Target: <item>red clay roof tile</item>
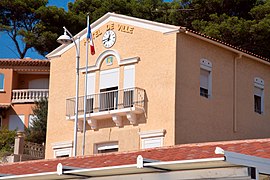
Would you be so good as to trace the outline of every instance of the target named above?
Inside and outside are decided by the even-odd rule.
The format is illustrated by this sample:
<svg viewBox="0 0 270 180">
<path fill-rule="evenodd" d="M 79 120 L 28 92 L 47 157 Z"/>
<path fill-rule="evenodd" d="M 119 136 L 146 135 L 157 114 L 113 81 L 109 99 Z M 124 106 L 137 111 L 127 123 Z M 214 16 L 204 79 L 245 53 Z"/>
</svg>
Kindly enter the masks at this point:
<svg viewBox="0 0 270 180">
<path fill-rule="evenodd" d="M 136 159 L 138 155 L 142 155 L 144 158 L 160 160 L 161 161 L 170 161 L 181 160 L 196 159 L 211 158 L 222 157 L 222 155 L 217 155 L 213 152 L 217 146 L 225 150 L 239 153 L 261 157 L 266 158 L 270 158 L 270 139 L 255 139 L 253 140 L 225 141 L 221 142 L 200 143 L 194 144 L 187 144 L 165 147 L 148 149 L 139 151 L 113 153 L 92 155 L 90 156 L 82 156 L 65 158 L 42 160 L 22 162 L 6 164 L 0 164 L 0 174 L 12 174 L 17 175 L 26 174 L 30 174 L 46 172 L 55 172 L 58 163 L 61 163 L 65 166 L 69 166 L 85 168 L 93 168 L 113 166 L 121 165 L 136 164 Z"/>
<path fill-rule="evenodd" d="M 27 58 L 28 59 L 0 59 L 0 66 L 42 66 L 49 67 L 50 65 L 50 61 L 48 60 L 39 60 L 35 59 L 35 60 Z"/>
</svg>

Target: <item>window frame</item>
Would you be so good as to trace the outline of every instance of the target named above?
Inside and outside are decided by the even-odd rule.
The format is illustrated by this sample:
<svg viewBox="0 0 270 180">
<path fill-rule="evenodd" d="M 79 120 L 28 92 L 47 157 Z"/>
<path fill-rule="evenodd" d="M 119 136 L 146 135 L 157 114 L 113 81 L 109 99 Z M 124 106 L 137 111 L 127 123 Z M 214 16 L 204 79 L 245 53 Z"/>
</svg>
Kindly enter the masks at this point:
<svg viewBox="0 0 270 180">
<path fill-rule="evenodd" d="M 0 73 L 0 82 L 2 80 L 3 86 L 2 89 L 0 85 L 0 92 L 4 92 L 5 84 L 4 86 L 5 82 L 5 75 L 2 73 Z M 1 79 L 1 75 L 3 78 L 4 79 Z"/>
<path fill-rule="evenodd" d="M 253 94 L 254 112 L 259 114 L 263 114 L 264 112 L 264 80 L 262 78 L 256 77 L 255 76 L 254 81 Z M 259 101 L 260 99 L 260 104 L 258 107 L 258 102 L 256 101 Z"/>
<path fill-rule="evenodd" d="M 53 143 L 52 146 L 54 157 L 55 158 L 57 158 L 68 157 L 66 156 L 70 157 L 72 156 L 73 142 L 71 141 L 67 141 L 65 142 L 61 142 Z M 60 157 L 59 155 L 60 153 Z"/>
<path fill-rule="evenodd" d="M 149 149 L 147 148 L 162 147 L 164 144 L 164 137 L 166 132 L 165 129 L 160 129 L 162 130 L 154 130 L 139 132 L 140 139 L 141 149 Z M 145 146 L 147 141 L 153 141 L 155 140 L 160 140 L 160 146 L 157 146 L 145 148 L 147 147 Z"/>
<path fill-rule="evenodd" d="M 119 152 L 119 145 L 118 141 L 111 141 L 111 142 L 95 143 L 94 146 L 94 154 L 99 154 L 108 153 Z M 117 151 L 109 151 L 113 149 L 117 149 Z M 105 151 L 107 150 L 108 152 Z"/>
<path fill-rule="evenodd" d="M 212 64 L 209 60 L 202 58 L 204 59 L 200 59 L 200 96 L 207 98 L 208 98 L 208 99 L 212 97 Z M 206 87 L 202 87 L 201 84 L 202 82 L 201 81 L 202 73 L 203 71 L 207 71 L 209 73 L 207 79 L 207 87 L 208 85 L 207 89 L 204 88 Z M 202 90 L 206 90 L 208 94 L 202 93 Z"/>
</svg>

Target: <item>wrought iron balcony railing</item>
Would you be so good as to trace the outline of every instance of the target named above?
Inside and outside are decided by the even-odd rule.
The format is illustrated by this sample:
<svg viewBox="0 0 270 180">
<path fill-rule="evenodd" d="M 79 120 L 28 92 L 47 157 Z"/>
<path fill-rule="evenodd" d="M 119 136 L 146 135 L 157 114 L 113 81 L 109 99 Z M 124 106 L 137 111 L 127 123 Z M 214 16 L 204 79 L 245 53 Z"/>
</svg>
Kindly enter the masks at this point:
<svg viewBox="0 0 270 180">
<path fill-rule="evenodd" d="M 22 89 L 20 90 L 12 90 L 12 103 L 23 103 L 34 102 L 40 100 L 42 98 L 48 98 L 49 92 L 49 90 L 47 89 Z"/>
<path fill-rule="evenodd" d="M 97 94 L 87 95 L 86 106 L 86 112 L 87 114 L 92 113 L 103 112 L 113 110 L 119 110 L 121 109 L 134 107 L 143 109 L 145 105 L 145 90 L 140 88 L 133 88 L 103 92 Z M 68 98 L 66 101 L 66 116 L 69 117 L 75 116 L 75 98 Z M 78 115 L 83 115 L 84 113 L 84 96 L 80 96 L 78 99 Z"/>
</svg>

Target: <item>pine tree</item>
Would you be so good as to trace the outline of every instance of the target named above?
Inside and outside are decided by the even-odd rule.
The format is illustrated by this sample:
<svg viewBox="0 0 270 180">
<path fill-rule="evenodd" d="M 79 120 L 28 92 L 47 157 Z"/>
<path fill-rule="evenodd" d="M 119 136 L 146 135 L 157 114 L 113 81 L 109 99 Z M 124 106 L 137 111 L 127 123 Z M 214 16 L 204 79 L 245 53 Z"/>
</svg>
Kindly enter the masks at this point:
<svg viewBox="0 0 270 180">
<path fill-rule="evenodd" d="M 14 144 L 14 140 L 16 135 L 16 130 L 12 131 L 9 131 L 8 128 L 4 127 L 0 130 L 0 158 L 4 156 L 9 155 L 13 153 Z"/>
<path fill-rule="evenodd" d="M 48 104 L 48 100 L 46 99 L 42 99 L 39 101 L 35 102 L 35 105 L 33 109 L 33 113 L 34 117 L 32 122 L 26 130 L 26 141 L 37 143 L 41 144 L 46 142 L 46 134 L 47 120 Z"/>
</svg>

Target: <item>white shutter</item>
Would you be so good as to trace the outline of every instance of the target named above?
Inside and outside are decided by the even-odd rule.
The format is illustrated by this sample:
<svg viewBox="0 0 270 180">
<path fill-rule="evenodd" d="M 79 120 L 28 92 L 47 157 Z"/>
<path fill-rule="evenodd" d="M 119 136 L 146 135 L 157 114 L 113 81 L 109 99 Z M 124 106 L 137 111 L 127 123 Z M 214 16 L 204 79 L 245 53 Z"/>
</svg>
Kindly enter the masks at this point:
<svg viewBox="0 0 270 180">
<path fill-rule="evenodd" d="M 254 95 L 256 95 L 262 97 L 263 91 L 261 88 L 255 87 L 254 88 Z"/>
<path fill-rule="evenodd" d="M 113 69 L 102 71 L 100 73 L 100 80 L 99 89 L 101 89 L 113 87 L 118 86 L 119 78 L 119 68 L 115 68 L 117 69 Z"/>
<path fill-rule="evenodd" d="M 151 138 L 143 139 L 142 142 L 143 143 L 142 148 L 144 149 L 157 147 L 161 147 L 162 145 L 162 137 L 158 137 L 156 138 Z"/>
<path fill-rule="evenodd" d="M 88 81 L 87 82 L 88 87 L 87 88 L 87 95 L 95 94 L 95 73 L 89 73 L 87 76 Z"/>
<path fill-rule="evenodd" d="M 135 87 L 135 65 L 131 65 L 129 66 L 125 66 L 124 69 L 124 86 L 123 84 L 124 89 L 131 88 Z"/>
<path fill-rule="evenodd" d="M 9 118 L 9 130 L 15 130 L 15 129 L 19 130 L 24 131 L 24 124 L 25 116 L 23 115 L 10 115 Z"/>
<path fill-rule="evenodd" d="M 209 71 L 202 69 L 200 69 L 200 87 L 205 88 L 203 89 L 208 89 L 209 85 L 208 87 L 209 81 L 208 83 L 209 79 Z"/>
</svg>

